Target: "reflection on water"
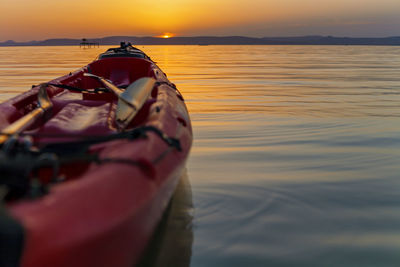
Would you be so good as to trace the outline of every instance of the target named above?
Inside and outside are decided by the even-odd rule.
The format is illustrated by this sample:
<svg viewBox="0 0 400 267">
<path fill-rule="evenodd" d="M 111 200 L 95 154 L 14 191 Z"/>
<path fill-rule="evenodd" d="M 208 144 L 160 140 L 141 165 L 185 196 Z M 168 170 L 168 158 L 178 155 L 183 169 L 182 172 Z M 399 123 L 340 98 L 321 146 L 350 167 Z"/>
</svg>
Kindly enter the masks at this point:
<svg viewBox="0 0 400 267">
<path fill-rule="evenodd" d="M 397 176 L 395 179 L 378 179 L 361 182 L 355 181 L 325 182 L 275 183 L 229 184 L 208 186 L 204 185 L 197 188 L 196 207 L 196 224 L 201 226 L 196 232 L 195 239 L 196 245 L 193 260 L 193 266 L 341 266 L 399 266 L 400 260 L 399 252 L 400 242 L 399 224 L 400 215 L 397 211 L 400 205 L 400 183 Z"/>
<path fill-rule="evenodd" d="M 182 176 L 167 210 L 156 232 L 152 242 L 147 250 L 146 254 L 139 265 L 141 267 L 161 267 L 165 266 L 184 267 L 190 266 L 191 254 L 192 254 L 193 232 L 192 226 L 193 214 L 193 208 L 191 187 L 186 171 L 185 174 Z"/>
<path fill-rule="evenodd" d="M 346 46 L 147 46 L 141 47 L 154 59 L 181 91 L 189 108 L 194 130 L 194 143 L 187 166 L 193 197 L 194 211 L 182 216 L 183 221 L 193 225 L 180 239 L 173 223 L 168 225 L 157 246 L 170 248 L 168 252 L 152 251 L 159 256 L 151 257 L 153 266 L 185 266 L 190 261 L 191 267 L 261 266 L 400 266 L 400 74 L 400 47 Z M 88 63 L 107 47 L 83 50 L 76 47 L 28 47 L 0 48 L 0 100 L 4 100 L 36 84 L 67 73 Z"/>
</svg>

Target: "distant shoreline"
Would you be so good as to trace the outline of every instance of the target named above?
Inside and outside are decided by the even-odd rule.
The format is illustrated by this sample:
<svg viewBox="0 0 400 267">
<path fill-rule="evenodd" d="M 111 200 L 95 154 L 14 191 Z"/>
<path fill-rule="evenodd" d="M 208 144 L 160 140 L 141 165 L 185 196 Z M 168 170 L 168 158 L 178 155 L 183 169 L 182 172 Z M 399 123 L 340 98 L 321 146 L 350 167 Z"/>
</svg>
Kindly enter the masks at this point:
<svg viewBox="0 0 400 267">
<path fill-rule="evenodd" d="M 350 37 L 318 36 L 281 37 L 267 37 L 259 38 L 238 36 L 216 37 L 210 36 L 188 37 L 173 37 L 169 38 L 147 37 L 119 36 L 111 36 L 109 37 L 88 39 L 88 41 L 98 43 L 101 45 L 118 45 L 121 41 L 130 42 L 134 45 L 198 45 L 202 46 L 211 45 L 365 45 L 388 46 L 400 46 L 400 36 L 375 38 L 369 37 L 364 38 Z M 4 42 L 0 42 L 0 46 L 4 47 L 7 46 L 78 46 L 83 41 L 80 39 L 74 39 L 58 38 L 56 39 L 50 39 L 39 41 L 19 42 L 15 42 L 11 40 Z"/>
</svg>

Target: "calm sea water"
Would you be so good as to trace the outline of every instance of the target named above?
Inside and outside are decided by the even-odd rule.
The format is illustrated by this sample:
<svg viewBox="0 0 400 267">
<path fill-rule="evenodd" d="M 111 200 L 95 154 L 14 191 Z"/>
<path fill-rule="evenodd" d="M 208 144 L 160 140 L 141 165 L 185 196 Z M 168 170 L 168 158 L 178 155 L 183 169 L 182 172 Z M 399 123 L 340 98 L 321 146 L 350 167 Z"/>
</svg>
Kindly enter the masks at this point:
<svg viewBox="0 0 400 267">
<path fill-rule="evenodd" d="M 178 87 L 184 96 L 191 114 L 195 140 L 187 166 L 187 172 L 176 195 L 168 217 L 164 221 L 154 242 L 150 258 L 144 265 L 171 266 L 400 266 L 400 47 L 346 46 L 145 46 L 140 48 L 150 55 Z M 4 100 L 29 89 L 30 85 L 50 80 L 87 64 L 107 48 L 83 49 L 76 47 L 0 47 L 0 100 Z"/>
</svg>

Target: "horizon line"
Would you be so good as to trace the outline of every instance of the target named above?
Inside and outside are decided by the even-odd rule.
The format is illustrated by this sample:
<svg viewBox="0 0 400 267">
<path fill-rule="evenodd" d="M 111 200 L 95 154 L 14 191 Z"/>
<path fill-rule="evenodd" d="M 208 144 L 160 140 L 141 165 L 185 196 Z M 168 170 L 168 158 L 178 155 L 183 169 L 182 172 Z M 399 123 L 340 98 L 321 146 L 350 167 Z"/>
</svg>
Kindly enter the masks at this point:
<svg viewBox="0 0 400 267">
<path fill-rule="evenodd" d="M 186 35 L 178 36 L 172 36 L 167 38 L 159 36 L 150 36 L 146 35 L 142 36 L 132 35 L 112 35 L 100 37 L 91 37 L 89 38 L 85 37 L 81 38 L 75 37 L 58 37 L 42 39 L 38 40 L 20 41 L 16 41 L 12 39 L 7 40 L 3 41 L 0 41 L 0 43 L 11 43 L 9 42 L 18 43 L 26 43 L 41 42 L 51 40 L 80 40 L 85 39 L 89 40 L 109 38 L 119 38 L 123 37 L 136 38 L 151 38 L 163 40 L 167 40 L 183 38 L 233 38 L 231 37 L 240 38 L 262 39 L 269 38 L 275 38 L 273 39 L 282 38 L 300 38 L 309 37 L 309 38 L 313 37 L 336 38 L 363 39 L 375 39 L 396 38 L 400 38 L 400 35 L 394 35 L 381 37 L 375 36 L 363 36 L 361 37 L 343 36 L 327 35 L 313 34 L 308 35 L 291 35 L 285 36 L 267 36 L 259 37 L 240 35 L 225 35 L 221 36 L 213 35 L 198 35 L 190 36 Z"/>
</svg>

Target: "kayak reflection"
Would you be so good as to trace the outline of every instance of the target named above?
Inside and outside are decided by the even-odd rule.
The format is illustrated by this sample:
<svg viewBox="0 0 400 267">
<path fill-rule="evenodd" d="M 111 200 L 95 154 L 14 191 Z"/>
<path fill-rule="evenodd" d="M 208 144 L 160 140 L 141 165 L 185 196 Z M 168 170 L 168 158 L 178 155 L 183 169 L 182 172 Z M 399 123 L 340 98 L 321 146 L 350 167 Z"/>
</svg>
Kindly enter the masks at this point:
<svg viewBox="0 0 400 267">
<path fill-rule="evenodd" d="M 187 171 L 185 171 L 181 178 L 167 210 L 155 233 L 152 241 L 142 260 L 138 266 L 141 267 L 159 267 L 163 266 L 188 267 L 190 263 L 192 251 L 193 237 L 193 230 L 192 226 L 193 216 L 193 206 L 191 185 L 188 178 Z"/>
</svg>

